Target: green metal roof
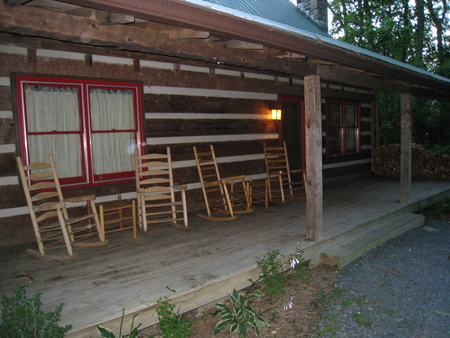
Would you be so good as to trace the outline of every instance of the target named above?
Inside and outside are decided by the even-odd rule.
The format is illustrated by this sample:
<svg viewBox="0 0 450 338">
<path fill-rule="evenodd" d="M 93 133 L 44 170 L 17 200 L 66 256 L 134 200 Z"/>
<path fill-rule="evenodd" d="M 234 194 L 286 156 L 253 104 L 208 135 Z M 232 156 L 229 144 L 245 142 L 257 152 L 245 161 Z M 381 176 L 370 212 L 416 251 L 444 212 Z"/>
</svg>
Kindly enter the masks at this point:
<svg viewBox="0 0 450 338">
<path fill-rule="evenodd" d="M 319 42 L 335 46 L 354 53 L 366 56 L 433 78 L 450 83 L 450 79 L 444 77 L 368 50 L 333 38 L 309 17 L 288 0 L 184 0 L 187 2 L 215 10 L 258 23 L 310 38 Z"/>
<path fill-rule="evenodd" d="M 202 0 L 195 3 L 205 2 L 203 3 L 209 3 L 227 8 L 229 13 L 233 14 L 237 11 L 253 15 L 257 17 L 283 24 L 288 26 L 308 31 L 315 34 L 325 35 L 328 36 L 328 33 L 315 22 L 288 0 Z M 196 1 L 188 1 L 192 3 Z"/>
</svg>

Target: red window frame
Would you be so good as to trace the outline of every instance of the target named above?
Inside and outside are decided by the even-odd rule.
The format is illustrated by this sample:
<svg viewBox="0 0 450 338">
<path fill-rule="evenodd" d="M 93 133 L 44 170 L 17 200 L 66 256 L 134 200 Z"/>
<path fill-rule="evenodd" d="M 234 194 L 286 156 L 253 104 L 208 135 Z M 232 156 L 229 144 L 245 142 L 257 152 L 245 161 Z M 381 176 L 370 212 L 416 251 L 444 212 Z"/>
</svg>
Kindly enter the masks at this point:
<svg viewBox="0 0 450 338">
<path fill-rule="evenodd" d="M 81 176 L 64 178 L 59 179 L 62 186 L 74 186 L 79 187 L 122 182 L 134 180 L 135 170 L 131 171 L 94 175 L 93 170 L 92 147 L 92 134 L 110 132 L 112 131 L 96 131 L 92 129 L 90 108 L 89 93 L 89 88 L 104 89 L 116 89 L 131 90 L 133 94 L 134 124 L 134 129 L 121 130 L 113 132 L 134 132 L 135 147 L 141 148 L 144 143 L 144 125 L 142 105 L 143 87 L 142 82 L 124 81 L 116 81 L 86 78 L 71 78 L 50 76 L 32 75 L 15 75 L 15 85 L 17 105 L 17 115 L 19 127 L 20 139 L 20 148 L 22 159 L 25 165 L 30 164 L 30 152 L 28 142 L 28 136 L 33 135 L 80 134 L 80 148 Z M 28 117 L 26 109 L 25 87 L 30 86 L 38 86 L 40 85 L 50 87 L 65 87 L 78 88 L 78 103 L 80 122 L 79 130 L 68 131 L 32 132 L 28 131 Z"/>
<path fill-rule="evenodd" d="M 340 100 L 327 100 L 326 111 L 327 132 L 326 133 L 326 150 L 327 156 L 336 156 L 359 153 L 361 152 L 361 106 L 359 102 Z M 339 126 L 335 126 L 333 123 L 333 112 L 330 107 L 331 104 L 336 104 L 341 105 L 341 110 L 342 114 L 340 117 Z M 348 106 L 352 106 L 356 107 L 356 126 L 347 126 L 347 120 Z M 355 129 L 356 137 L 355 135 L 356 146 L 350 150 L 347 144 L 347 134 L 350 129 Z M 333 151 L 332 142 L 331 138 L 333 133 L 333 129 L 339 129 L 339 152 Z"/>
</svg>

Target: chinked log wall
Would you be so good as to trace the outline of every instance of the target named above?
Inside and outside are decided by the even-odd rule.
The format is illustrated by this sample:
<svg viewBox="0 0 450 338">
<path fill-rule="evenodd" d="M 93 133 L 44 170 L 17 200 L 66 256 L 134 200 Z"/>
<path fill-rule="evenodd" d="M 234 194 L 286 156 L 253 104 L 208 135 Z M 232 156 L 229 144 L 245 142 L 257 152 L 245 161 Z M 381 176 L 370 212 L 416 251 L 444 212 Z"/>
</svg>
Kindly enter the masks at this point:
<svg viewBox="0 0 450 338">
<path fill-rule="evenodd" d="M 15 158 L 17 132 L 13 115 L 13 101 L 10 77 L 12 72 L 66 76 L 94 77 L 103 79 L 138 80 L 144 83 L 143 109 L 145 116 L 145 135 L 148 151 L 157 151 L 171 145 L 176 184 L 188 184 L 189 211 L 204 208 L 192 150 L 193 145 L 200 146 L 214 144 L 219 159 L 222 176 L 241 174 L 260 176 L 264 174 L 263 142 L 275 143 L 278 139 L 277 127 L 268 117 L 270 109 L 277 107 L 279 94 L 303 97 L 303 78 L 242 68 L 226 68 L 213 63 L 201 63 L 180 59 L 57 42 L 50 40 L 17 37 L 7 34 L 0 34 L 0 123 L 0 246 L 35 241 L 24 197 L 18 179 Z M 323 110 L 326 97 L 360 101 L 362 105 L 362 150 L 360 154 L 337 158 L 324 158 L 324 170 L 330 176 L 338 174 L 344 169 L 347 174 L 352 171 L 369 171 L 370 165 L 371 95 L 370 91 L 329 84 L 322 84 Z M 132 197 L 135 187 L 134 182 L 121 184 L 103 185 L 81 189 L 67 189 L 64 196 L 92 193 L 96 195 L 99 202 L 117 199 L 118 194 Z M 324 147 L 326 129 L 324 124 Z"/>
</svg>

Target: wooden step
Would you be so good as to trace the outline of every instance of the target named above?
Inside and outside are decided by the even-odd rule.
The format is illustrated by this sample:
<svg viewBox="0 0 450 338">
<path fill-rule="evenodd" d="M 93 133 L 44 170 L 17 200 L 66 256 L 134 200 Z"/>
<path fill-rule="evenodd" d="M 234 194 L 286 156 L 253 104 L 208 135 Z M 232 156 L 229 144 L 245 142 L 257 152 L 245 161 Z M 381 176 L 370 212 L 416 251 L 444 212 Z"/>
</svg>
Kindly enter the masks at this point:
<svg viewBox="0 0 450 338">
<path fill-rule="evenodd" d="M 392 218 L 388 218 L 383 222 L 378 224 L 371 229 L 356 236 L 344 240 L 325 250 L 321 255 L 321 262 L 324 264 L 338 267 L 340 269 L 350 263 L 377 246 L 393 238 L 398 236 L 407 231 L 417 227 L 425 223 L 425 219 L 424 215 L 407 213 L 402 215 L 397 215 Z"/>
</svg>

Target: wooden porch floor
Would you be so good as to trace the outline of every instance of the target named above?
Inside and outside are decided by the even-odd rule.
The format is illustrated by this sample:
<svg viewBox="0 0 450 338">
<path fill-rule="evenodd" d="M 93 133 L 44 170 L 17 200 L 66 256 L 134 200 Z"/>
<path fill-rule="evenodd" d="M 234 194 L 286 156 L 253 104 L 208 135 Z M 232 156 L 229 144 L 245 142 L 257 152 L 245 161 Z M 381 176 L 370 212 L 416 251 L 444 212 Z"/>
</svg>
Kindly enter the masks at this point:
<svg viewBox="0 0 450 338">
<path fill-rule="evenodd" d="M 357 227 L 403 209 L 415 210 L 426 205 L 428 200 L 450 194 L 450 182 L 413 181 L 410 205 L 399 204 L 400 186 L 398 180 L 368 176 L 335 181 L 324 186 L 323 240 L 316 242 L 301 241 L 305 234 L 305 205 L 293 202 L 283 206 L 257 207 L 254 213 L 243 215 L 233 222 L 213 222 L 191 215 L 189 232 L 180 231 L 169 225 L 158 225 L 145 234 L 139 234 L 137 239 L 133 239 L 131 231 L 108 235 L 109 244 L 101 247 L 87 248 L 75 248 L 79 257 L 63 262 L 46 261 L 35 258 L 24 252 L 26 246 L 1 249 L 0 295 L 11 295 L 18 283 L 27 284 L 27 296 L 35 292 L 42 292 L 43 309 L 48 312 L 64 302 L 61 324 L 73 324 L 72 336 L 86 337 L 95 335 L 95 325 L 101 323 L 110 328 L 117 328 L 123 307 L 127 311 L 126 321 L 130 319 L 133 313 L 139 311 L 136 323 L 143 323 L 143 327 L 154 324 L 156 320 L 152 307 L 160 297 L 169 296 L 166 286 L 176 290 L 176 301 L 183 311 L 206 304 L 227 294 L 234 288 L 243 288 L 248 284 L 247 279 L 256 276 L 255 259 L 274 249 L 279 249 L 282 253 L 289 254 L 296 248 L 298 241 L 306 257 L 318 259 L 323 249 L 333 245 L 333 239 Z M 20 280 L 22 276 L 32 277 L 33 281 L 27 283 Z"/>
</svg>

